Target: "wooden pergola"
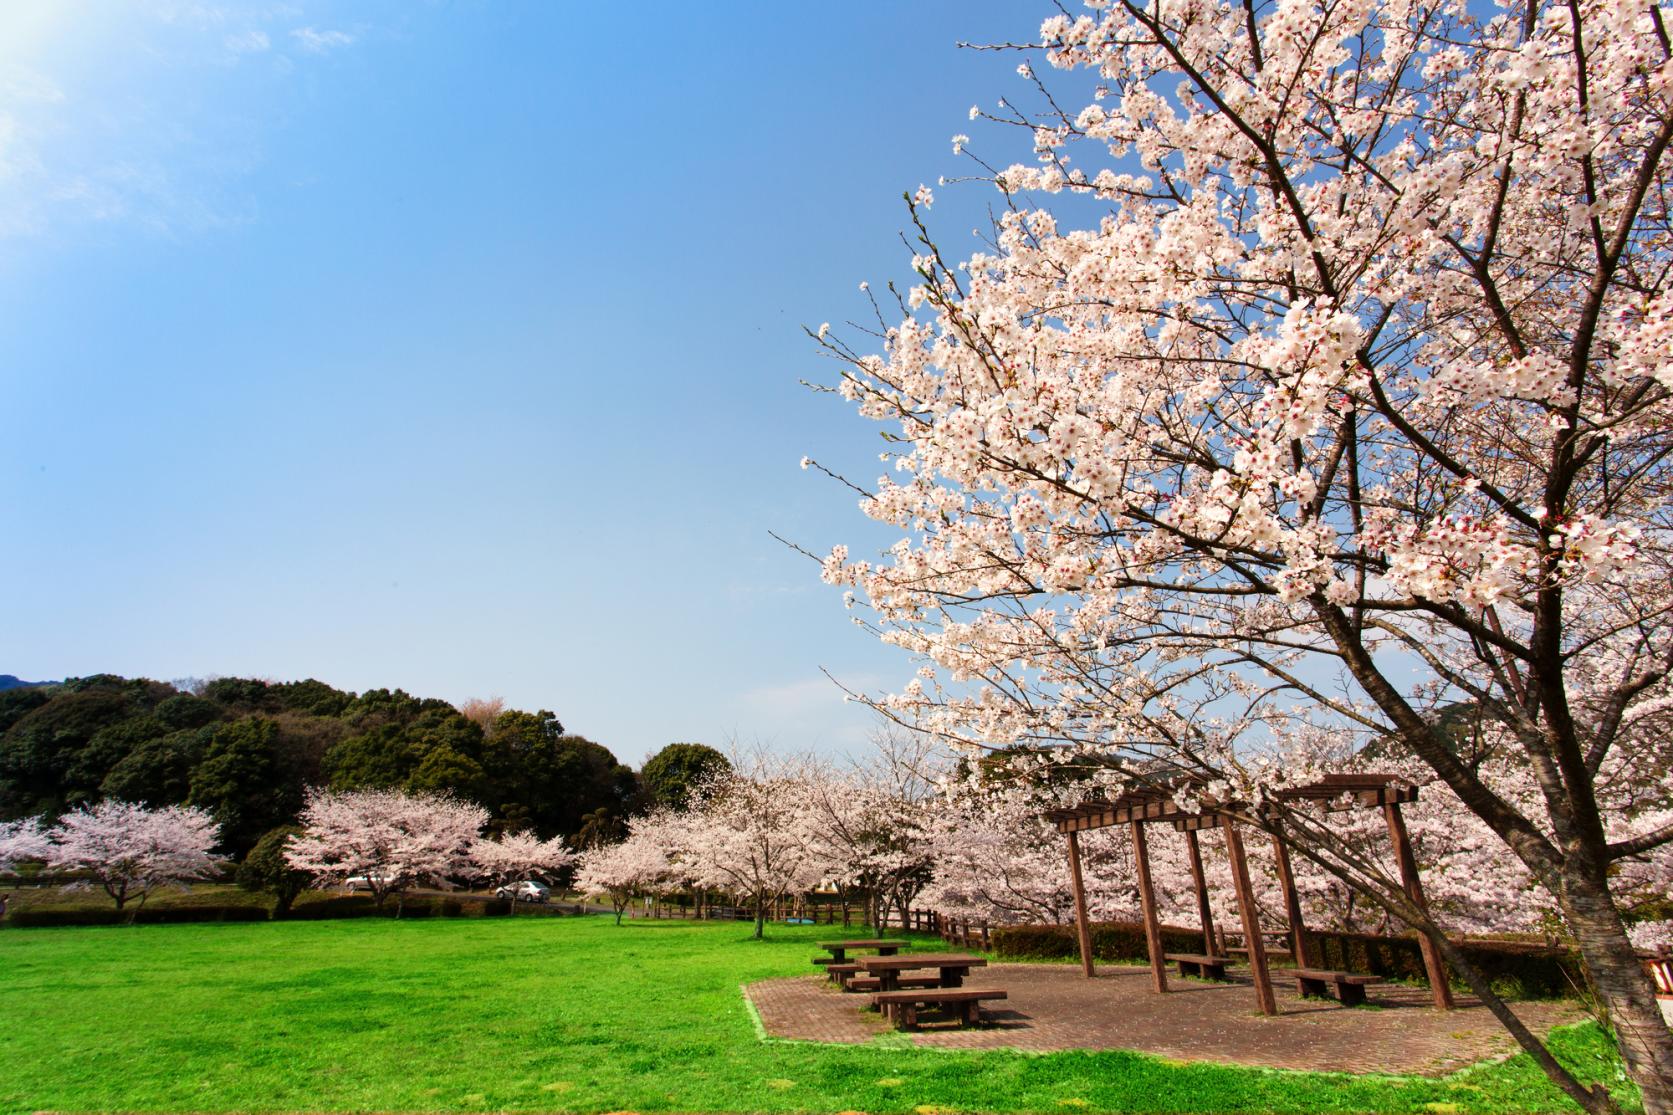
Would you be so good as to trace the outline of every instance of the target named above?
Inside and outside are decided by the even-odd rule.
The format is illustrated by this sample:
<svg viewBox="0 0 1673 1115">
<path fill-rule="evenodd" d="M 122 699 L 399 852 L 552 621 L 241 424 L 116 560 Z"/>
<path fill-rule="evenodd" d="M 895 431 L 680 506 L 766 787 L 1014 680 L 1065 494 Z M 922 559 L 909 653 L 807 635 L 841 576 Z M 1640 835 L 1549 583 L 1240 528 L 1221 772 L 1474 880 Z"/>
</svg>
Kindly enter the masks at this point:
<svg viewBox="0 0 1673 1115">
<path fill-rule="evenodd" d="M 1155 992 L 1167 993 L 1166 963 L 1148 857 L 1146 825 L 1164 821 L 1185 835 L 1204 939 L 1204 953 L 1215 954 L 1215 932 L 1197 831 L 1215 827 L 1223 830 L 1256 993 L 1263 1014 L 1278 1012 L 1237 816 L 1251 813 L 1246 803 L 1214 800 L 1188 779 L 1168 785 L 1130 790 L 1108 800 L 1089 800 L 1075 807 L 1049 811 L 1045 815 L 1066 837 L 1083 973 L 1090 978 L 1094 969 L 1078 838 L 1079 832 L 1128 825 L 1134 848 L 1143 918 Z M 1391 774 L 1327 775 L 1315 783 L 1281 789 L 1274 795 L 1281 800 L 1319 802 L 1325 809 L 1382 808 L 1407 896 L 1419 909 L 1426 909 L 1420 877 L 1400 805 L 1417 800 L 1417 787 Z M 1270 817 L 1278 876 L 1284 898 L 1294 959 L 1298 968 L 1313 967 L 1287 843 L 1275 817 Z M 1436 1008 L 1451 1009 L 1453 1003 L 1440 950 L 1427 934 L 1419 941 Z M 1190 808 L 1180 803 L 1181 797 L 1195 797 Z"/>
</svg>

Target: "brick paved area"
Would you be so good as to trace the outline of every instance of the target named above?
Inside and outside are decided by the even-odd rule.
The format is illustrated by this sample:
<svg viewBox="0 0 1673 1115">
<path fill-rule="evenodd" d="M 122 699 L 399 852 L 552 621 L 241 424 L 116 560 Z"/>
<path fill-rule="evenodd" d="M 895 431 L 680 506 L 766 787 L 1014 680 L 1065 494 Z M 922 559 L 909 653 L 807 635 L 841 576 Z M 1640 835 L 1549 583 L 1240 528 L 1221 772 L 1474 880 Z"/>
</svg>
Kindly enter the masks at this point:
<svg viewBox="0 0 1673 1115">
<path fill-rule="evenodd" d="M 1368 989 L 1371 1008 L 1345 1008 L 1333 1002 L 1299 999 L 1290 981 L 1274 981 L 1281 1013 L 1271 1018 L 1260 1015 L 1248 980 L 1220 984 L 1170 977 L 1170 994 L 1155 995 L 1147 968 L 1124 966 L 1102 967 L 1096 980 L 1086 981 L 1074 965 L 997 964 L 975 974 L 968 985 L 1006 988 L 1010 998 L 990 1013 L 994 1024 L 970 1031 L 933 1026 L 910 1036 L 920 1046 L 967 1049 L 1011 1048 L 1024 1050 L 1111 1049 L 1138 1050 L 1170 1058 L 1325 1071 L 1443 1074 L 1471 1063 L 1512 1053 L 1516 1048 L 1494 1018 L 1473 999 L 1460 999 L 1460 1009 L 1445 1013 L 1431 1009 L 1426 989 L 1377 985 Z M 864 1043 L 890 1030 L 877 1014 L 862 1009 L 868 996 L 841 993 L 818 974 L 754 983 L 745 988 L 770 1036 L 842 1043 Z M 1515 1011 L 1539 1033 L 1583 1017 L 1577 1007 L 1564 1001 L 1518 1004 Z"/>
</svg>

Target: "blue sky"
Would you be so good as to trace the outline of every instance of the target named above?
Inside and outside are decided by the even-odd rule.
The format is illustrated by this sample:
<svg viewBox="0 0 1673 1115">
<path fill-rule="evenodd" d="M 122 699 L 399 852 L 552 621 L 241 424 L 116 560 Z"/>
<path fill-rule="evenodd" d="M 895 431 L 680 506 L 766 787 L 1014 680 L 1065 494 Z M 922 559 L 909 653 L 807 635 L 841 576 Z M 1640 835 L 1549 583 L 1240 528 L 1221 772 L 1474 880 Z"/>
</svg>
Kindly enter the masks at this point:
<svg viewBox="0 0 1673 1115">
<path fill-rule="evenodd" d="M 870 723 L 820 672 L 873 691 L 907 681 L 913 664 L 856 629 L 815 568 L 768 537 L 770 529 L 821 551 L 842 540 L 861 552 L 887 543 L 842 490 L 797 467 L 804 453 L 868 479 L 877 472 L 878 428 L 797 383 L 831 374 L 800 327 L 866 315 L 857 283 L 903 276 L 901 192 L 961 171 L 948 143 L 974 104 L 1021 92 L 1015 58 L 957 50 L 956 42 L 1030 39 L 1050 6 L 960 2 L 607 6 L 552 3 L 198 5 L 9 1 L 0 15 L 0 487 L 5 510 L 0 671 L 38 679 L 80 674 L 314 676 L 351 690 L 386 685 L 453 700 L 499 694 L 518 707 L 544 707 L 633 763 L 673 739 L 844 749 L 859 746 Z M 939 228 L 959 256 L 991 193 L 971 186 L 937 190 Z"/>
</svg>

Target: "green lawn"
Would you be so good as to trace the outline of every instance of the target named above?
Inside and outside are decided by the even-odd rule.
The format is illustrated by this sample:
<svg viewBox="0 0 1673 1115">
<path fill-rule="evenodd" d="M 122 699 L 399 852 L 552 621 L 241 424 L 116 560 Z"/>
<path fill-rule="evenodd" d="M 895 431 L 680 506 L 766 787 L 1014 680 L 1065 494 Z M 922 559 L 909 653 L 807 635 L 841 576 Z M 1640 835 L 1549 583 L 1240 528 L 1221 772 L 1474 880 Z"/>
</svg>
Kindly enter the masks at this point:
<svg viewBox="0 0 1673 1115">
<path fill-rule="evenodd" d="M 1552 1111 L 1569 1106 L 1522 1057 L 1439 1080 L 1332 1076 L 1172 1063 L 1123 1053 L 1012 1054 L 916 1050 L 887 1035 L 862 1048 L 762 1040 L 738 987 L 745 980 L 808 972 L 813 941 L 830 937 L 829 927 L 770 927 L 767 942 L 751 942 L 746 925 L 663 922 L 613 924 L 608 917 L 232 924 L 0 931 L 0 1110 L 326 1111 L 643 1110 L 749 1112 L 1131 1111 Z M 1563 1052 L 1590 1078 L 1619 1078 L 1608 1042 L 1589 1026 L 1563 1035 Z"/>
</svg>

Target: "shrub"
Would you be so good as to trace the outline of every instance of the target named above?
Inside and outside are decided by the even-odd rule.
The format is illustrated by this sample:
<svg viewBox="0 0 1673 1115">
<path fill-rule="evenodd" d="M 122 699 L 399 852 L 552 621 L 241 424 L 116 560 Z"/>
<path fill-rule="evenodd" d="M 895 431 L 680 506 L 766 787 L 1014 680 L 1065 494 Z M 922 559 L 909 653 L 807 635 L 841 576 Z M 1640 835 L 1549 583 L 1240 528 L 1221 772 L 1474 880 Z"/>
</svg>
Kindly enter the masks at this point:
<svg viewBox="0 0 1673 1115">
<path fill-rule="evenodd" d="M 1499 993 L 1518 998 L 1548 998 L 1579 995 L 1586 984 L 1579 956 L 1571 950 L 1527 942 L 1479 939 L 1459 940 L 1458 948 Z M 1318 946 L 1319 962 L 1326 967 L 1367 973 L 1397 979 L 1428 983 L 1419 943 L 1415 936 L 1389 937 L 1343 932 L 1309 933 Z"/>
<path fill-rule="evenodd" d="M 275 895 L 272 917 L 281 918 L 287 915 L 296 899 L 308 886 L 310 879 L 308 873 L 292 869 L 284 858 L 285 847 L 290 837 L 302 832 L 298 826 L 288 825 L 275 828 L 263 835 L 237 870 L 236 881 L 243 888 L 254 891 L 264 891 Z"/>
<path fill-rule="evenodd" d="M 1026 925 L 994 928 L 990 934 L 995 954 L 1003 958 L 1047 959 L 1076 959 L 1079 954 L 1077 934 L 1074 925 Z M 1142 923 L 1113 922 L 1092 924 L 1092 951 L 1096 959 L 1110 962 L 1131 961 L 1148 962 L 1148 947 Z M 1162 926 L 1162 939 L 1165 952 L 1201 952 L 1204 940 L 1200 931 L 1171 926 Z"/>
<path fill-rule="evenodd" d="M 293 906 L 288 915 L 290 919 L 316 920 L 376 916 L 382 913 L 370 896 L 352 894 L 348 895 L 336 895 L 299 903 Z M 393 916 L 394 909 L 391 904 L 388 913 Z"/>
</svg>

